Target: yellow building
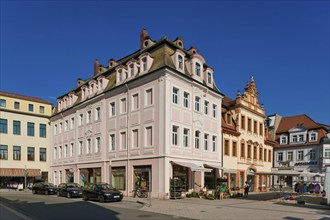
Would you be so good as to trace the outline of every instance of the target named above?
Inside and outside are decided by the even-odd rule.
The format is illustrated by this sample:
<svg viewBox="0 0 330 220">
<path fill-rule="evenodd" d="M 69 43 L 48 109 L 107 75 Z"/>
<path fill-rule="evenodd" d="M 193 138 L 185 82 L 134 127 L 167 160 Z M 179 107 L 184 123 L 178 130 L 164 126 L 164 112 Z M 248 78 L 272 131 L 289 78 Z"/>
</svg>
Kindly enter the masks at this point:
<svg viewBox="0 0 330 220">
<path fill-rule="evenodd" d="M 259 104 L 258 99 L 258 92 L 252 76 L 251 81 L 247 84 L 243 95 L 238 92 L 235 100 L 228 97 L 223 98 L 222 111 L 223 157 L 224 177 L 228 179 L 228 183 L 230 188 L 236 187 L 243 188 L 245 181 L 249 182 L 251 187 L 250 191 L 265 191 L 271 184 L 271 177 L 268 175 L 256 175 L 256 173 L 270 172 L 272 167 L 273 149 L 275 142 L 270 139 L 267 128 L 264 124 L 266 118 L 264 106 Z"/>
<path fill-rule="evenodd" d="M 49 152 L 50 140 L 49 117 L 51 116 L 52 104 L 40 98 L 31 97 L 2 91 L 0 91 L 0 188 L 13 188 L 22 187 L 26 183 L 32 183 L 36 181 L 48 181 L 49 160 L 50 150 Z"/>
</svg>

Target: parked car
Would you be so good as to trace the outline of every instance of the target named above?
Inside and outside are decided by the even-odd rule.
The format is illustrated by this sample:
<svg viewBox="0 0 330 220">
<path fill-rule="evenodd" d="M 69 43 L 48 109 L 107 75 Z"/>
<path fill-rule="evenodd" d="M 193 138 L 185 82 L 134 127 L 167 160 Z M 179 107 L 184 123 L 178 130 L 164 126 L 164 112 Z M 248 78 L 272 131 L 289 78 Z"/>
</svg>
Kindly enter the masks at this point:
<svg viewBox="0 0 330 220">
<path fill-rule="evenodd" d="M 82 197 L 82 188 L 79 184 L 75 183 L 60 183 L 62 184 L 58 185 L 57 194 L 57 196 L 64 196 L 68 198 L 75 197 Z"/>
<path fill-rule="evenodd" d="M 36 193 L 48 195 L 49 194 L 56 194 L 57 190 L 57 189 L 54 185 L 54 184 L 46 182 L 38 182 L 40 183 L 35 183 L 32 187 L 32 194 L 38 194 Z"/>
<path fill-rule="evenodd" d="M 83 188 L 83 195 L 82 197 L 84 201 L 91 200 L 97 200 L 101 202 L 110 201 L 122 201 L 123 197 L 123 193 L 118 190 L 114 188 L 109 184 L 105 183 L 92 183 L 85 185 Z"/>
</svg>

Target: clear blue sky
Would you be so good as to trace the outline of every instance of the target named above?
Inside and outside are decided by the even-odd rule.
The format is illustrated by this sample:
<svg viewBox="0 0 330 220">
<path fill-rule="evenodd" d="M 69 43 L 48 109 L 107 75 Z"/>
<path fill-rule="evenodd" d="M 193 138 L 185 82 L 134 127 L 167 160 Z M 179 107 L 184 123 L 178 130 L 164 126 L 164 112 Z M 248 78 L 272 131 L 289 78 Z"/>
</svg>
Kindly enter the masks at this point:
<svg viewBox="0 0 330 220">
<path fill-rule="evenodd" d="M 243 91 L 247 81 L 253 74 L 259 93 L 259 102 L 264 103 L 267 115 L 277 113 L 283 116 L 306 114 L 319 123 L 330 124 L 329 95 L 329 1 L 166 1 L 29 1 L 1 0 L 1 90 L 43 98 L 55 104 L 57 98 L 75 87 L 77 78 L 87 79 L 93 75 L 93 63 L 96 58 L 105 66 L 111 58 L 119 59 L 139 49 L 139 36 L 141 28 L 146 28 L 152 40 L 158 40 L 164 36 L 174 39 L 179 36 L 184 39 L 185 49 L 195 45 L 206 61 L 215 71 L 216 85 L 226 95 L 234 99 L 238 90 Z"/>
</svg>

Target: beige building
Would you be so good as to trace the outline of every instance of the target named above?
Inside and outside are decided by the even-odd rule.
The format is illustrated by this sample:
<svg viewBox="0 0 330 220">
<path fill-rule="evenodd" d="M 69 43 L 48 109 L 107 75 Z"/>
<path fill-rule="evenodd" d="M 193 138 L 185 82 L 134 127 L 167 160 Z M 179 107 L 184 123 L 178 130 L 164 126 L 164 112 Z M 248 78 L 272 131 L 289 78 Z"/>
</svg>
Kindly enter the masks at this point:
<svg viewBox="0 0 330 220">
<path fill-rule="evenodd" d="M 49 118 L 51 114 L 51 104 L 43 99 L 0 91 L 0 183 L 1 188 L 17 188 L 18 184 L 25 184 L 25 176 L 26 178 L 26 183 L 32 183 L 35 181 L 48 180 L 49 164 L 49 147 L 50 143 L 49 126 Z"/>
<path fill-rule="evenodd" d="M 228 183 L 230 188 L 236 187 L 243 188 L 245 181 L 249 182 L 251 187 L 251 191 L 255 190 L 259 191 L 264 190 L 271 185 L 271 177 L 268 175 L 257 175 L 254 173 L 270 172 L 272 167 L 273 149 L 274 143 L 268 134 L 268 131 L 264 124 L 266 118 L 264 106 L 259 104 L 258 99 L 258 92 L 252 76 L 250 81 L 246 86 L 243 96 L 238 92 L 235 100 L 228 97 L 223 98 L 222 111 L 223 155 L 224 178 L 228 178 Z"/>
</svg>

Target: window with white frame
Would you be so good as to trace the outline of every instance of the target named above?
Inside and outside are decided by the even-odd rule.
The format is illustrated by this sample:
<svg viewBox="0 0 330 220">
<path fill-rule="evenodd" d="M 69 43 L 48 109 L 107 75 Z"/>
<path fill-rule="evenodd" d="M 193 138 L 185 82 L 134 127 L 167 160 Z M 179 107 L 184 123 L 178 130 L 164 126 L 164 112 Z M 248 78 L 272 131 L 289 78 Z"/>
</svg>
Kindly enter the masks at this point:
<svg viewBox="0 0 330 220">
<path fill-rule="evenodd" d="M 281 136 L 280 139 L 280 143 L 281 145 L 286 144 L 287 144 L 287 137 L 285 136 Z"/>
<path fill-rule="evenodd" d="M 110 105 L 110 116 L 115 116 L 115 111 L 116 113 L 115 106 L 115 102 L 111 102 Z"/>
<path fill-rule="evenodd" d="M 312 142 L 317 141 L 317 133 L 310 133 L 309 137 L 309 141 Z"/>
<path fill-rule="evenodd" d="M 153 90 L 151 89 L 147 89 L 146 92 L 145 97 L 146 101 L 145 102 L 145 106 L 149 106 L 153 104 Z"/>
<path fill-rule="evenodd" d="M 59 133 L 62 133 L 62 122 L 60 122 L 59 125 Z"/>
<path fill-rule="evenodd" d="M 217 136 L 214 136 L 213 134 L 212 139 L 212 151 L 215 152 L 216 152 L 217 146 L 216 148 L 217 144 Z"/>
<path fill-rule="evenodd" d="M 330 158 L 330 149 L 325 149 L 324 152 L 324 158 Z"/>
<path fill-rule="evenodd" d="M 277 152 L 277 161 L 283 161 L 283 152 Z"/>
<path fill-rule="evenodd" d="M 4 99 L 0 99 L 0 107 L 6 107 L 6 100 Z"/>
<path fill-rule="evenodd" d="M 53 157 L 55 161 L 57 157 L 57 155 L 58 151 L 57 153 L 57 147 L 54 147 L 54 153 Z"/>
<path fill-rule="evenodd" d="M 182 55 L 178 55 L 178 68 L 182 70 L 183 70 L 183 59 Z"/>
<path fill-rule="evenodd" d="M 79 125 L 80 127 L 83 123 L 83 114 L 80 114 L 79 117 Z"/>
<path fill-rule="evenodd" d="M 95 121 L 100 121 L 101 117 L 101 109 L 102 108 L 98 107 L 95 109 Z"/>
<path fill-rule="evenodd" d="M 304 142 L 304 135 L 302 134 L 301 133 L 298 137 L 299 142 Z"/>
<path fill-rule="evenodd" d="M 79 155 L 82 155 L 83 153 L 83 141 L 79 141 L 79 149 L 78 147 L 79 151 Z"/>
<path fill-rule="evenodd" d="M 62 146 L 59 146 L 58 158 L 60 158 L 58 159 L 62 158 Z"/>
<path fill-rule="evenodd" d="M 130 147 L 135 148 L 139 148 L 139 134 L 138 129 L 134 129 L 133 131 L 132 129 L 132 146 Z"/>
<path fill-rule="evenodd" d="M 58 127 L 56 123 L 54 126 L 54 135 L 58 134 L 57 133 L 57 131 Z"/>
<path fill-rule="evenodd" d="M 65 144 L 64 149 L 64 158 L 66 158 L 68 154 L 68 146 L 69 145 Z"/>
<path fill-rule="evenodd" d="M 86 154 L 91 154 L 92 153 L 91 148 L 91 139 L 87 139 L 87 143 Z"/>
<path fill-rule="evenodd" d="M 74 145 L 72 142 L 70 145 L 70 154 L 69 154 L 71 158 L 73 156 L 74 146 Z"/>
<path fill-rule="evenodd" d="M 195 72 L 197 76 L 201 76 L 201 66 L 197 61 L 195 64 Z"/>
<path fill-rule="evenodd" d="M 111 151 L 115 151 L 116 150 L 115 145 L 115 134 L 110 134 L 109 143 L 109 150 Z"/>
<path fill-rule="evenodd" d="M 201 98 L 197 96 L 195 98 L 195 111 L 200 111 L 200 104 Z"/>
<path fill-rule="evenodd" d="M 70 121 L 70 130 L 74 129 L 74 118 L 72 117 Z"/>
<path fill-rule="evenodd" d="M 315 149 L 311 149 L 309 152 L 309 159 L 311 160 L 315 160 L 316 158 L 316 150 Z"/>
<path fill-rule="evenodd" d="M 126 147 L 126 132 L 124 131 L 122 132 L 120 132 L 120 140 L 121 148 L 122 150 L 126 149 L 127 145 Z"/>
<path fill-rule="evenodd" d="M 185 128 L 183 130 L 183 146 L 185 147 L 189 147 L 189 129 Z"/>
<path fill-rule="evenodd" d="M 209 109 L 208 111 L 209 107 L 209 103 L 210 102 L 206 101 L 204 103 L 204 112 L 207 116 L 209 111 Z"/>
<path fill-rule="evenodd" d="M 87 111 L 86 123 L 89 124 L 87 123 L 91 123 L 91 118 L 92 112 L 91 111 Z"/>
<path fill-rule="evenodd" d="M 189 108 L 189 96 L 190 96 L 188 92 L 184 92 L 183 99 L 183 104 L 185 108 Z"/>
<path fill-rule="evenodd" d="M 137 93 L 138 94 L 134 94 L 132 97 L 132 110 L 136 110 L 139 109 L 139 94 Z"/>
<path fill-rule="evenodd" d="M 295 143 L 298 141 L 297 136 L 298 135 L 293 135 L 292 138 L 292 142 Z"/>
<path fill-rule="evenodd" d="M 294 152 L 291 151 L 287 152 L 287 159 L 288 161 L 292 161 L 293 159 L 293 153 Z"/>
<path fill-rule="evenodd" d="M 177 146 L 178 144 L 179 127 L 177 126 L 172 126 L 172 145 L 173 145 Z"/>
<path fill-rule="evenodd" d="M 64 131 L 67 131 L 68 129 L 68 120 L 65 120 L 64 129 Z"/>
<path fill-rule="evenodd" d="M 209 149 L 209 134 L 204 134 L 204 147 L 205 151 L 208 151 Z"/>
<path fill-rule="evenodd" d="M 217 118 L 217 105 L 213 104 L 213 117 L 216 118 Z"/>
<path fill-rule="evenodd" d="M 96 137 L 95 142 L 95 153 L 100 153 L 101 149 L 101 138 L 100 137 Z"/>
<path fill-rule="evenodd" d="M 303 153 L 305 152 L 301 151 L 298 151 L 297 154 L 297 160 L 303 160 L 304 156 Z"/>
<path fill-rule="evenodd" d="M 144 145 L 148 146 L 152 146 L 153 142 L 152 135 L 152 126 L 149 126 L 145 128 L 145 142 L 146 144 Z"/>
<path fill-rule="evenodd" d="M 200 149 L 200 140 L 201 132 L 197 130 L 196 132 L 195 130 L 195 147 L 196 149 Z"/>
<path fill-rule="evenodd" d="M 179 89 L 174 87 L 173 86 L 172 100 L 172 101 L 174 104 L 178 104 Z"/>
<path fill-rule="evenodd" d="M 121 103 L 120 108 L 121 106 L 121 113 L 126 113 L 126 98 L 122 98 L 120 101 Z"/>
</svg>

